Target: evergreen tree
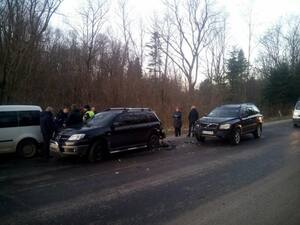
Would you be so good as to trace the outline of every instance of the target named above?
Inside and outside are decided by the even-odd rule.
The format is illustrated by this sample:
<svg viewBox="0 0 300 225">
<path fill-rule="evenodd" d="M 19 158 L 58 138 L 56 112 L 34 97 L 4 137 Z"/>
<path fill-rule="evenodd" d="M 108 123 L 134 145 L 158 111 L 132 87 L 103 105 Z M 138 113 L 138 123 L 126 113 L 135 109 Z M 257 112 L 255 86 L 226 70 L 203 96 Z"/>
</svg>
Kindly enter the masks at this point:
<svg viewBox="0 0 300 225">
<path fill-rule="evenodd" d="M 248 75 L 247 71 L 248 63 L 245 57 L 243 50 L 241 49 L 239 50 L 235 49 L 230 53 L 230 57 L 227 62 L 227 67 L 226 76 L 227 80 L 230 90 L 230 101 L 239 101 L 244 100 L 245 96 L 245 90 L 244 85 L 245 83 L 248 79 Z"/>
<path fill-rule="evenodd" d="M 264 91 L 265 100 L 270 104 L 277 105 L 282 105 L 286 104 L 291 101 L 290 100 L 292 79 L 291 79 L 289 67 L 287 63 L 280 63 L 276 68 L 272 68 L 268 77 L 266 81 L 266 83 Z"/>
<path fill-rule="evenodd" d="M 149 74 L 150 74 L 156 78 L 159 77 L 161 77 L 162 71 L 161 46 L 161 42 L 160 38 L 159 33 L 155 31 L 155 32 L 152 33 L 150 43 L 147 44 L 146 47 L 149 48 L 150 52 L 149 53 L 150 59 L 148 65 Z"/>
</svg>

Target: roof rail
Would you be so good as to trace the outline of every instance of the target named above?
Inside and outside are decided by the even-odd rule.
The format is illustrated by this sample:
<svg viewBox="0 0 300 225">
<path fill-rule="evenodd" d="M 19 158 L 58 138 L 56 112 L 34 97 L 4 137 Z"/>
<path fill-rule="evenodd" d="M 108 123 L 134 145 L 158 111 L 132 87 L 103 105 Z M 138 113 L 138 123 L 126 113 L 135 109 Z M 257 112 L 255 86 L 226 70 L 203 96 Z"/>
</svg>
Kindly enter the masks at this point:
<svg viewBox="0 0 300 225">
<path fill-rule="evenodd" d="M 106 111 L 110 111 L 114 110 L 123 111 L 151 111 L 151 109 L 149 108 L 129 108 L 123 107 L 125 108 L 119 107 L 115 107 L 117 108 L 110 108 L 103 110 Z"/>
</svg>

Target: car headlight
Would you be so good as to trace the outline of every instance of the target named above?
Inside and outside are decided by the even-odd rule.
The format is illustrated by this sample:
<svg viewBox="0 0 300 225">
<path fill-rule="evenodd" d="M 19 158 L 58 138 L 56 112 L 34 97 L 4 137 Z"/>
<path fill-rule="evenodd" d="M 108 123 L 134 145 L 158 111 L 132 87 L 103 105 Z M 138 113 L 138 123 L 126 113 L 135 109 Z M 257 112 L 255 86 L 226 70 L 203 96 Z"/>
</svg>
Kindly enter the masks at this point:
<svg viewBox="0 0 300 225">
<path fill-rule="evenodd" d="M 299 116 L 299 113 L 296 111 L 294 111 L 293 116 L 295 118 Z"/>
<path fill-rule="evenodd" d="M 80 140 L 84 138 L 85 136 L 85 134 L 75 134 L 68 138 L 69 142 L 70 141 Z"/>
<path fill-rule="evenodd" d="M 231 125 L 232 124 L 223 124 L 221 125 L 220 125 L 219 129 L 224 130 L 230 129 Z"/>
</svg>

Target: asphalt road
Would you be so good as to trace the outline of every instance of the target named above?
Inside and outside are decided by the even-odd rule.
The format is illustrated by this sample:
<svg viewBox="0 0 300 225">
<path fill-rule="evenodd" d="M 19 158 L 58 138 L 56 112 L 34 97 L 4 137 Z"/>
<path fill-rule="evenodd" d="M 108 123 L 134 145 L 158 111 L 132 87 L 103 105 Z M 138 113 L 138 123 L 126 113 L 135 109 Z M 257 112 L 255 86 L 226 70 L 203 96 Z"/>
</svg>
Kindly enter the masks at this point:
<svg viewBox="0 0 300 225">
<path fill-rule="evenodd" d="M 268 124 L 264 127 L 263 136 L 260 140 L 256 140 L 250 135 L 244 138 L 239 146 L 232 146 L 223 141 L 210 140 L 203 144 L 197 144 L 193 138 L 168 138 L 169 143 L 174 147 L 151 152 L 143 151 L 114 155 L 102 163 L 92 164 L 76 159 L 67 159 L 58 161 L 52 160 L 48 163 L 41 163 L 37 159 L 25 160 L 17 159 L 12 156 L 0 156 L 0 224 L 74 224 L 129 225 L 165 224 L 176 225 L 220 225 L 245 225 L 249 224 L 262 225 L 300 225 L 300 129 L 293 128 L 290 121 Z"/>
</svg>

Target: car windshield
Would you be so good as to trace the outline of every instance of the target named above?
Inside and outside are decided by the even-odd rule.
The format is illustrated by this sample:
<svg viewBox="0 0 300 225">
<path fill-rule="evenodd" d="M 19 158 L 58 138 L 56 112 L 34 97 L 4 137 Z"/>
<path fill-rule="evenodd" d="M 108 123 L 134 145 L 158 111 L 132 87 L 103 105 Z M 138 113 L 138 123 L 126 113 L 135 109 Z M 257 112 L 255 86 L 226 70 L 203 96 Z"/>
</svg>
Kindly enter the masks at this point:
<svg viewBox="0 0 300 225">
<path fill-rule="evenodd" d="M 94 118 L 90 121 L 87 124 L 88 127 L 96 126 L 99 127 L 104 127 L 109 125 L 118 113 L 117 112 L 113 112 L 109 111 L 110 112 L 103 112 L 96 114 Z"/>
<path fill-rule="evenodd" d="M 300 110 L 300 101 L 298 101 L 295 107 L 296 110 Z"/>
<path fill-rule="evenodd" d="M 238 117 L 240 112 L 240 108 L 238 107 L 221 107 L 217 108 L 212 111 L 208 114 L 208 117 L 225 117 L 223 118 L 228 117 L 226 118 L 233 117 Z"/>
</svg>

